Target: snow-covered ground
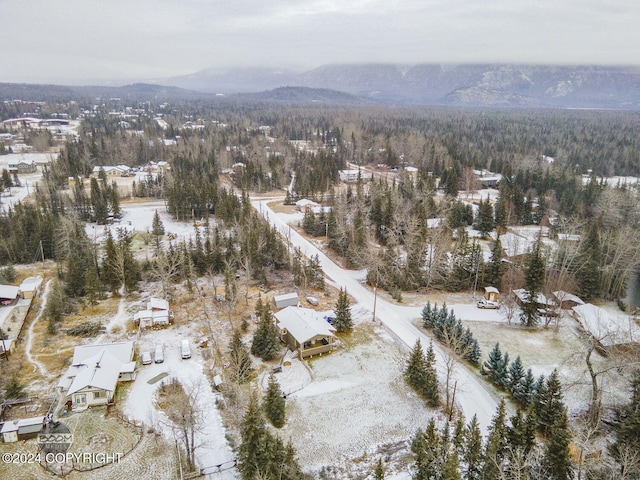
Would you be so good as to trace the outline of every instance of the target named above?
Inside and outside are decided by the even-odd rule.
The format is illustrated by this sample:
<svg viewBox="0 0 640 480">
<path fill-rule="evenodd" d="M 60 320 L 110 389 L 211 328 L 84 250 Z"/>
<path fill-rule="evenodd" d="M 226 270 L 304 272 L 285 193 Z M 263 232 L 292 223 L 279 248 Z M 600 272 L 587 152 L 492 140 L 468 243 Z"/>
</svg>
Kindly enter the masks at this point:
<svg viewBox="0 0 640 480">
<path fill-rule="evenodd" d="M 221 397 L 213 392 L 204 370 L 205 364 L 200 351 L 191 341 L 192 358 L 182 360 L 180 348 L 182 338 L 193 339 L 192 333 L 187 327 L 171 328 L 143 333 L 138 343 L 139 352 L 148 351 L 153 353 L 155 347 L 161 345 L 164 352 L 164 362 L 139 367 L 136 380 L 131 385 L 123 410 L 128 415 L 142 421 L 160 431 L 169 441 L 174 441 L 171 423 L 163 412 L 155 406 L 155 394 L 163 380 L 150 385 L 147 381 L 162 373 L 168 374 L 164 381 L 174 378 L 182 383 L 186 391 L 197 389 L 198 393 L 195 397 L 203 416 L 201 426 L 196 433 L 196 449 L 195 453 L 197 464 L 207 472 L 212 472 L 214 466 L 233 462 L 234 456 L 227 442 L 221 418 L 215 404 Z M 216 474 L 216 478 L 223 480 L 238 478 L 235 469 L 230 469 Z"/>
<path fill-rule="evenodd" d="M 42 167 L 38 166 L 37 172 L 25 174 L 20 174 L 17 176 L 22 186 L 12 187 L 7 191 L 3 192 L 0 198 L 0 210 L 5 208 L 12 207 L 26 198 L 26 197 L 34 192 L 36 184 L 42 179 Z M 34 161 L 37 163 L 43 163 L 52 161 L 56 159 L 58 155 L 57 153 L 25 153 L 23 154 L 12 154 L 0 156 L 0 170 L 7 168 L 10 163 L 25 161 L 28 162 Z"/>
<path fill-rule="evenodd" d="M 336 264 L 314 245 L 287 225 L 285 221 L 268 206 L 269 200 L 255 200 L 252 205 L 287 238 L 306 256 L 317 255 L 324 272 L 336 286 L 346 288 L 349 294 L 358 301 L 358 306 L 373 311 L 374 293 L 361 283 L 361 272 L 352 272 L 342 268 Z M 471 372 L 464 365 L 457 365 L 452 376 L 454 382 L 457 382 L 457 402 L 467 419 L 476 415 L 482 431 L 486 432 L 497 407 L 497 400 Z M 376 318 L 380 321 L 408 348 L 413 347 L 419 338 L 424 347 L 432 340 L 429 336 L 414 325 L 414 321 L 419 318 L 421 308 L 400 306 L 389 302 L 378 296 L 376 303 Z M 440 376 L 444 378 L 444 364 L 445 352 L 434 342 L 434 350 L 436 354 Z"/>
<path fill-rule="evenodd" d="M 194 227 L 191 223 L 176 221 L 166 210 L 165 202 L 161 200 L 156 201 L 125 203 L 121 204 L 122 217 L 119 222 L 111 225 L 98 225 L 94 223 L 87 223 L 85 227 L 85 231 L 90 239 L 95 243 L 99 243 L 104 241 L 109 230 L 114 234 L 117 228 L 122 228 L 129 232 L 151 232 L 153 219 L 156 211 L 157 211 L 165 229 L 166 234 L 175 234 L 177 241 L 185 240 L 195 236 L 195 228 L 203 229 L 205 227 Z"/>
</svg>

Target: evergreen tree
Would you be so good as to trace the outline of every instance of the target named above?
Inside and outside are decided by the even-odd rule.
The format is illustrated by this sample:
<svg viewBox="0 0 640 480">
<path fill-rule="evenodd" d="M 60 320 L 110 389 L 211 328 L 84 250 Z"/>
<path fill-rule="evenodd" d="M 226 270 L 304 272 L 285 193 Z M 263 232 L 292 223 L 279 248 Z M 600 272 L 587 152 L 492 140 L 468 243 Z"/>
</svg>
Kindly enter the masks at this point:
<svg viewBox="0 0 640 480">
<path fill-rule="evenodd" d="M 438 458 L 437 451 L 439 445 L 441 445 L 441 439 L 437 431 L 434 420 L 430 419 L 426 429 L 423 431 L 419 429 L 416 433 L 411 446 L 411 450 L 415 455 L 415 473 L 413 477 L 414 480 L 431 480 L 436 478 L 440 475 L 442 468 L 442 463 L 440 458 Z"/>
<path fill-rule="evenodd" d="M 335 318 L 333 324 L 339 334 L 345 332 L 352 330 L 353 326 L 350 303 L 346 289 L 341 289 L 335 307 L 334 306 Z"/>
<path fill-rule="evenodd" d="M 109 190 L 109 197 L 108 201 L 110 209 L 111 215 L 115 218 L 121 218 L 120 199 L 117 185 L 115 181 L 113 181 L 110 189 Z"/>
<path fill-rule="evenodd" d="M 511 364 L 508 371 L 507 388 L 511 395 L 515 397 L 517 392 L 522 385 L 522 381 L 525 376 L 525 372 L 519 355 Z"/>
<path fill-rule="evenodd" d="M 493 213 L 493 207 L 492 209 L 488 196 L 486 201 L 480 200 L 478 211 L 478 214 L 476 222 L 476 228 L 480 233 L 481 237 L 487 237 L 489 233 L 493 230 L 494 226 Z"/>
<path fill-rule="evenodd" d="M 9 189 L 14 185 L 9 172 L 6 168 L 2 170 L 2 175 L 1 184 L 2 190 Z"/>
<path fill-rule="evenodd" d="M 152 226 L 151 233 L 153 235 L 156 248 L 156 252 L 159 253 L 160 247 L 160 242 L 162 237 L 165 233 L 165 229 L 162 221 L 157 210 L 155 210 L 154 215 L 152 222 Z M 196 228 L 196 232 L 200 232 L 197 230 Z"/>
<path fill-rule="evenodd" d="M 504 265 L 502 261 L 502 245 L 499 236 L 498 236 L 493 245 L 491 252 L 491 257 L 489 263 L 487 264 L 486 277 L 487 282 L 499 290 L 502 288 L 502 277 L 505 271 Z"/>
<path fill-rule="evenodd" d="M 285 422 L 285 399 L 282 393 L 279 385 L 273 374 L 270 374 L 268 386 L 263 404 L 264 411 L 267 418 L 275 428 L 281 428 Z"/>
<path fill-rule="evenodd" d="M 108 216 L 108 206 L 103 192 L 96 178 L 91 178 L 90 183 L 90 199 L 92 207 L 92 220 L 99 224 L 105 224 Z"/>
<path fill-rule="evenodd" d="M 514 385 L 513 390 L 511 393 L 513 397 L 523 409 L 524 408 L 528 407 L 533 398 L 536 379 L 534 377 L 531 369 L 529 368 L 524 376 L 520 381 L 519 385 Z"/>
<path fill-rule="evenodd" d="M 17 373 L 15 371 L 9 378 L 4 386 L 4 397 L 9 400 L 13 400 L 23 398 L 25 394 L 25 386 L 21 382 Z"/>
<path fill-rule="evenodd" d="M 507 437 L 509 445 L 513 451 L 518 451 L 526 455 L 532 449 L 535 444 L 535 439 L 536 427 L 535 418 L 531 422 L 530 415 L 534 415 L 531 409 L 531 414 L 527 416 L 523 415 L 522 411 L 518 410 L 514 416 L 510 418 L 511 426 L 507 430 Z"/>
<path fill-rule="evenodd" d="M 505 423 L 506 413 L 506 408 L 504 398 L 501 402 L 489 428 L 489 434 L 485 448 L 482 475 L 482 480 L 492 480 L 500 478 L 503 472 L 503 467 L 505 452 L 507 445 L 507 428 Z"/>
<path fill-rule="evenodd" d="M 520 319 L 522 323 L 528 327 L 534 327 L 538 324 L 539 316 L 537 305 L 537 297 L 542 291 L 542 287 L 544 283 L 545 273 L 545 264 L 541 252 L 541 242 L 538 238 L 532 251 L 528 256 L 525 268 L 525 286 L 527 300 L 523 305 Z"/>
<path fill-rule="evenodd" d="M 240 332 L 234 331 L 229 347 L 228 352 L 231 358 L 230 365 L 233 378 L 235 382 L 242 384 L 249 380 L 253 370 L 249 353 L 241 338 Z"/>
<path fill-rule="evenodd" d="M 640 369 L 634 372 L 631 382 L 631 394 L 629 403 L 616 409 L 614 429 L 615 433 L 615 441 L 610 449 L 614 457 L 620 459 L 624 452 L 636 452 L 640 453 Z"/>
<path fill-rule="evenodd" d="M 104 258 L 101 271 L 101 281 L 113 292 L 117 291 L 120 285 L 118 275 L 116 269 L 117 250 L 115 241 L 113 237 L 110 229 L 108 229 L 104 249 Z"/>
<path fill-rule="evenodd" d="M 464 454 L 465 426 L 464 419 L 462 416 L 459 416 L 455 423 L 452 441 L 453 446 L 456 450 L 460 456 Z"/>
<path fill-rule="evenodd" d="M 601 278 L 600 265 L 602 261 L 602 247 L 600 241 L 600 235 L 601 221 L 595 220 L 590 223 L 580 244 L 573 269 L 576 275 L 578 286 L 578 292 L 583 300 L 590 300 L 599 296 L 601 292 Z"/>
<path fill-rule="evenodd" d="M 114 239 L 110 231 L 108 231 L 105 246 L 105 254 L 102 266 L 102 281 L 114 292 L 122 289 L 127 292 L 131 292 L 137 288 L 140 272 L 138 263 L 135 261 L 131 247 L 132 237 L 124 228 L 117 228 L 118 239 Z"/>
<path fill-rule="evenodd" d="M 459 458 L 457 452 L 454 450 L 447 455 L 442 468 L 442 480 L 461 480 L 462 478 L 459 471 L 460 465 Z"/>
<path fill-rule="evenodd" d="M 489 357 L 483 364 L 481 370 L 481 374 L 486 376 L 496 385 L 502 388 L 506 388 L 508 384 L 508 373 L 509 357 L 508 353 L 502 354 L 499 343 L 496 343 L 493 350 L 489 353 Z"/>
<path fill-rule="evenodd" d="M 435 407 L 439 405 L 440 401 L 440 391 L 438 383 L 436 367 L 436 360 L 432 342 L 430 344 L 425 357 L 425 373 L 424 396 L 427 400 L 427 402 L 430 406 Z"/>
<path fill-rule="evenodd" d="M 426 382 L 425 374 L 426 368 L 426 362 L 421 345 L 420 339 L 418 339 L 415 344 L 407 361 L 404 374 L 407 383 L 419 392 L 424 391 Z"/>
<path fill-rule="evenodd" d="M 539 427 L 545 436 L 549 436 L 553 426 L 559 422 L 565 408 L 562 398 L 563 398 L 562 389 L 558 376 L 558 372 L 555 368 L 547 380 L 544 389 L 541 390 L 536 397 L 535 411 L 537 418 Z"/>
<path fill-rule="evenodd" d="M 265 427 L 264 423 L 256 395 L 251 395 L 247 409 L 242 424 L 240 433 L 241 441 L 238 451 L 238 470 L 244 480 L 253 480 L 256 474 L 263 471 L 260 469 L 264 466 L 266 450 L 266 438 L 268 433 Z"/>
<path fill-rule="evenodd" d="M 463 460 L 466 467 L 464 478 L 466 480 L 480 480 L 481 476 L 483 455 L 482 448 L 482 436 L 476 415 L 474 415 L 471 421 L 467 426 L 465 430 L 465 446 L 463 456 Z"/>
<path fill-rule="evenodd" d="M 382 459 L 378 459 L 374 473 L 374 480 L 384 480 L 385 476 L 385 473 L 382 461 Z"/>
<path fill-rule="evenodd" d="M 69 300 L 66 296 L 61 282 L 55 279 L 52 284 L 51 290 L 47 298 L 47 301 L 44 313 L 48 321 L 48 325 L 47 332 L 51 334 L 56 333 L 59 323 L 61 322 L 64 315 L 70 313 L 71 302 Z"/>
<path fill-rule="evenodd" d="M 544 458 L 544 463 L 551 474 L 551 480 L 568 480 L 571 476 L 571 465 L 569 448 L 571 440 L 571 435 L 569 430 L 566 409 L 562 408 L 549 431 L 549 440 L 546 447 Z"/>
<path fill-rule="evenodd" d="M 507 228 L 508 222 L 507 208 L 508 200 L 504 197 L 502 186 L 501 188 L 501 193 L 494 207 L 495 225 L 500 228 L 498 229 L 503 231 Z"/>
<path fill-rule="evenodd" d="M 97 304 L 98 300 L 103 297 L 103 286 L 100 281 L 98 273 L 94 265 L 92 263 L 88 268 L 86 272 L 85 283 L 85 291 L 88 302 L 92 305 Z"/>
<path fill-rule="evenodd" d="M 259 325 L 254 334 L 251 349 L 251 353 L 262 358 L 263 360 L 267 361 L 271 360 L 277 356 L 279 352 L 280 341 L 278 335 L 277 328 L 273 319 L 270 305 L 268 302 L 264 304 L 260 301 L 261 306 L 260 319 Z"/>
<path fill-rule="evenodd" d="M 439 403 L 439 389 L 437 379 L 437 373 L 435 369 L 435 355 L 433 351 L 433 346 L 430 344 L 426 357 L 422 349 L 420 340 L 418 339 L 408 359 L 404 374 L 407 382 L 411 386 L 425 399 L 430 406 L 437 406 Z"/>
</svg>

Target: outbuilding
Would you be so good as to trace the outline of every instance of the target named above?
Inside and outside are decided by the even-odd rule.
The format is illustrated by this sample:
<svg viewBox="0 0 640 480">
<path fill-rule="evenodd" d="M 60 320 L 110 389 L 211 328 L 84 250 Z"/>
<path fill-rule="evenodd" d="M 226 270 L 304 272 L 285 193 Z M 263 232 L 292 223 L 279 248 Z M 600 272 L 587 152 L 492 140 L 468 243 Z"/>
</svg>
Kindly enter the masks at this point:
<svg viewBox="0 0 640 480">
<path fill-rule="evenodd" d="M 285 294 L 279 295 L 273 297 L 273 301 L 276 308 L 280 309 L 285 308 L 291 306 L 297 306 L 299 302 L 299 298 L 297 292 L 293 292 Z"/>
<path fill-rule="evenodd" d="M 20 293 L 19 287 L 11 285 L 0 285 L 0 303 L 3 305 L 9 305 L 16 301 Z"/>
<path fill-rule="evenodd" d="M 3 441 L 7 443 L 16 442 L 19 440 L 25 440 L 36 437 L 38 433 L 42 430 L 45 422 L 45 417 L 43 416 L 30 418 L 6 421 L 2 426 L 0 433 L 2 435 Z"/>
<path fill-rule="evenodd" d="M 485 292 L 485 298 L 490 301 L 498 302 L 499 300 L 499 291 L 496 287 L 490 286 L 488 286 L 484 288 Z"/>
<path fill-rule="evenodd" d="M 20 291 L 20 297 L 23 299 L 30 299 L 36 296 L 37 291 L 43 280 L 41 276 L 36 276 L 32 277 L 29 277 L 24 280 L 19 287 Z"/>
</svg>

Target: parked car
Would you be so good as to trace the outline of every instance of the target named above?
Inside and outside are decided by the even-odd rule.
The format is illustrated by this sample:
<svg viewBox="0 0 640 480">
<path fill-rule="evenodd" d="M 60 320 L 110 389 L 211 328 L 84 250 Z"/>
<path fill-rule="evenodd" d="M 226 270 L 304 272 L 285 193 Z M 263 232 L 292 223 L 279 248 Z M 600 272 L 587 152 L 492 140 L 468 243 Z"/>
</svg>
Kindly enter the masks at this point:
<svg viewBox="0 0 640 480">
<path fill-rule="evenodd" d="M 156 363 L 160 363 L 164 362 L 164 356 L 162 346 L 157 346 L 155 350 L 154 357 L 155 364 Z"/>
<path fill-rule="evenodd" d="M 483 299 L 477 302 L 477 308 L 486 309 L 499 309 L 501 305 L 497 302 L 485 299 Z"/>
<path fill-rule="evenodd" d="M 152 363 L 152 359 L 151 354 L 149 351 L 146 351 L 141 353 L 141 362 L 143 365 L 147 365 Z"/>
<path fill-rule="evenodd" d="M 181 343 L 181 357 L 182 359 L 186 359 L 191 358 L 191 351 L 190 347 L 189 342 L 187 339 L 183 339 Z"/>
</svg>

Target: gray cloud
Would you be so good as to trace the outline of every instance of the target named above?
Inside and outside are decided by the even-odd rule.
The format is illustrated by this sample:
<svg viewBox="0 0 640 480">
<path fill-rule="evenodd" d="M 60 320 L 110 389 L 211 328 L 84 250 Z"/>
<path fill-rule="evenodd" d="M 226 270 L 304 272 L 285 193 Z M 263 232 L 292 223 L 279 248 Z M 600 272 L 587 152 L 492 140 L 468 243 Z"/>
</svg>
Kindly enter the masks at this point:
<svg viewBox="0 0 640 480">
<path fill-rule="evenodd" d="M 209 67 L 251 66 L 293 66 L 311 68 L 325 63 L 368 62 L 442 62 L 446 63 L 479 62 L 640 64 L 640 31 L 637 27 L 640 3 L 629 0 L 563 0 L 384 0 L 233 0 L 66 0 L 60 3 L 47 0 L 0 0 L 0 81 L 42 81 L 133 80 L 185 74 Z"/>
</svg>

